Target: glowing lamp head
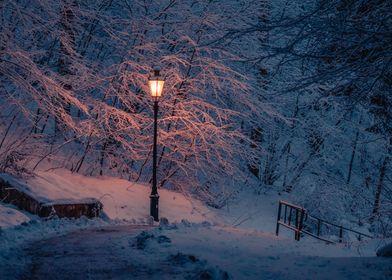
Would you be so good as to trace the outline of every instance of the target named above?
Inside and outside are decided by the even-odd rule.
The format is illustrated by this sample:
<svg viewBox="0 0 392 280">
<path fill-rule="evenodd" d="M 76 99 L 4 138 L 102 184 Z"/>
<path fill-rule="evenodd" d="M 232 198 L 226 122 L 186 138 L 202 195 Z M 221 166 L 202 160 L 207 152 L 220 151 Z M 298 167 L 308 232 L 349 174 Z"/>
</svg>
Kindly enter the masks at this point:
<svg viewBox="0 0 392 280">
<path fill-rule="evenodd" d="M 160 70 L 157 68 L 155 68 L 153 72 L 155 73 L 149 78 L 149 84 L 151 95 L 152 97 L 157 99 L 162 95 L 164 83 L 165 82 L 163 78 L 160 75 Z"/>
</svg>

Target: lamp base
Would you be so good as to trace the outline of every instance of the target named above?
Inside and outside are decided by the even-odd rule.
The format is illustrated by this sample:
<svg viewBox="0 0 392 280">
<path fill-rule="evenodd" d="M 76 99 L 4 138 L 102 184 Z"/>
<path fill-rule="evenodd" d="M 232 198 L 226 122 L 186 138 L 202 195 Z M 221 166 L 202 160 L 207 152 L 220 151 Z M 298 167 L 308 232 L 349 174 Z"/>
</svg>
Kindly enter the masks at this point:
<svg viewBox="0 0 392 280">
<path fill-rule="evenodd" d="M 159 195 L 157 194 L 155 195 L 150 195 L 150 217 L 151 215 L 154 219 L 154 221 L 159 221 L 159 202 Z"/>
</svg>

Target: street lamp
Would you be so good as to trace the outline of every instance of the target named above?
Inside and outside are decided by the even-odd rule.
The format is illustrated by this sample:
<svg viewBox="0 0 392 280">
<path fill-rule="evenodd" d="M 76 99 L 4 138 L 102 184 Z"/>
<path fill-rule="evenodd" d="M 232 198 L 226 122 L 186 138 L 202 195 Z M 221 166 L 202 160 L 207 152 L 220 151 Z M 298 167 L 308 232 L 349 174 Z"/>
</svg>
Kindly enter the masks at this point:
<svg viewBox="0 0 392 280">
<path fill-rule="evenodd" d="M 157 121 L 159 105 L 158 106 L 159 97 L 162 95 L 164 83 L 164 79 L 160 75 L 160 68 L 154 68 L 153 74 L 149 79 L 149 85 L 150 89 L 154 102 L 154 129 L 153 152 L 153 171 L 152 188 L 150 196 L 150 214 L 154 219 L 154 221 L 159 221 L 158 208 L 159 197 L 157 187 Z"/>
</svg>

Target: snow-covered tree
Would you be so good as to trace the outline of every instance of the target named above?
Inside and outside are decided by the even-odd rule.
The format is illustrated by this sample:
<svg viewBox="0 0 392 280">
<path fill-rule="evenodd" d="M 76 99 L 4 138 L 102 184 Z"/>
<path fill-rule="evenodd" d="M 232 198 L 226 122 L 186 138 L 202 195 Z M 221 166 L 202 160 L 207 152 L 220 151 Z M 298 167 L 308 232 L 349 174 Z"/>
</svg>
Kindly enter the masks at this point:
<svg viewBox="0 0 392 280">
<path fill-rule="evenodd" d="M 217 187 L 246 177 L 247 170 L 241 163 L 254 161 L 254 153 L 247 149 L 252 141 L 240 130 L 242 121 L 265 113 L 262 102 L 252 94 L 252 84 L 240 68 L 242 58 L 239 51 L 241 44 L 226 44 L 221 40 L 227 32 L 248 20 L 253 8 L 252 1 L 134 1 L 87 1 L 65 0 L 54 3 L 47 1 L 21 1 L 1 2 L 2 41 L 0 61 L 3 131 L 16 114 L 19 125 L 27 128 L 22 134 L 40 141 L 42 151 L 35 153 L 26 147 L 21 147 L 29 156 L 29 163 L 20 160 L 20 164 L 30 170 L 47 166 L 53 168 L 62 167 L 92 175 L 116 174 L 131 180 L 149 181 L 151 176 L 152 122 L 152 104 L 147 85 L 147 80 L 153 65 L 160 65 L 166 80 L 164 95 L 160 101 L 158 167 L 161 186 L 179 189 L 196 190 L 205 195 Z M 15 143 L 17 129 L 12 129 L 5 137 L 8 143 Z M 4 158 L 8 147 L 3 146 Z"/>
</svg>

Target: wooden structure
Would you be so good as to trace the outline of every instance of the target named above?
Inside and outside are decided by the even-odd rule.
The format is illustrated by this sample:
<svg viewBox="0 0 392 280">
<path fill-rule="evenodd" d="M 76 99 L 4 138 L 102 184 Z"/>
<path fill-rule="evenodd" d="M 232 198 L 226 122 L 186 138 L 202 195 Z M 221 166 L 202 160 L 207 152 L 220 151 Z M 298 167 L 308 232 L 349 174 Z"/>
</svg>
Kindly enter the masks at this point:
<svg viewBox="0 0 392 280">
<path fill-rule="evenodd" d="M 295 240 L 300 241 L 301 233 L 303 228 L 303 224 L 305 209 L 299 206 L 283 201 L 279 201 L 278 214 L 276 230 L 276 235 L 279 235 L 279 226 L 281 225 L 294 231 L 295 233 Z M 283 214 L 282 211 L 283 206 L 284 207 Z"/>
<path fill-rule="evenodd" d="M 295 240 L 299 241 L 301 237 L 301 234 L 305 234 L 326 242 L 329 243 L 336 243 L 336 241 L 326 238 L 322 236 L 322 231 L 323 227 L 337 230 L 338 242 L 342 242 L 344 232 L 350 232 L 355 234 L 360 241 L 363 238 L 373 238 L 372 236 L 335 224 L 309 214 L 307 210 L 300 206 L 285 201 L 279 200 L 278 212 L 276 230 L 276 235 L 279 235 L 280 226 L 283 226 L 289 229 L 294 231 L 295 235 Z M 315 232 L 312 232 L 311 228 L 315 228 Z"/>
<path fill-rule="evenodd" d="M 101 214 L 103 206 L 101 202 L 93 198 L 78 200 L 65 200 L 41 201 L 35 197 L 24 188 L 19 187 L 21 184 L 15 179 L 10 180 L 4 179 L 4 176 L 0 178 L 0 201 L 13 204 L 19 208 L 41 217 L 45 217 L 56 216 L 61 218 L 65 217 L 70 218 L 79 218 L 83 216 L 90 218 L 98 217 Z"/>
</svg>

